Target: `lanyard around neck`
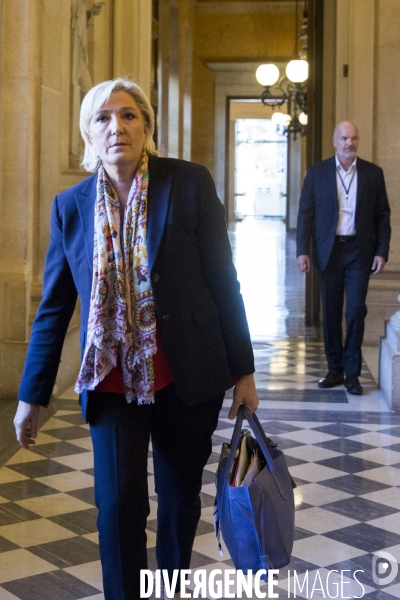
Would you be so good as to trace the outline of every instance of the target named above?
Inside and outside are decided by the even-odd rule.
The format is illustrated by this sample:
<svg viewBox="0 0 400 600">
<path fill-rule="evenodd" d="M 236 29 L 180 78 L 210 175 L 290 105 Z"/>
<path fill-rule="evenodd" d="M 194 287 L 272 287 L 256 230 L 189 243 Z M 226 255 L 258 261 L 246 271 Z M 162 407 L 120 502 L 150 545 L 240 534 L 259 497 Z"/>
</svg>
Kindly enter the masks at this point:
<svg viewBox="0 0 400 600">
<path fill-rule="evenodd" d="M 339 166 L 337 166 L 337 172 L 339 176 L 341 182 L 346 194 L 346 200 L 348 200 L 348 198 L 351 186 L 355 175 L 356 170 L 355 166 L 353 169 L 353 173 L 348 187 L 347 189 L 345 185 L 343 179 L 340 173 Z"/>
</svg>

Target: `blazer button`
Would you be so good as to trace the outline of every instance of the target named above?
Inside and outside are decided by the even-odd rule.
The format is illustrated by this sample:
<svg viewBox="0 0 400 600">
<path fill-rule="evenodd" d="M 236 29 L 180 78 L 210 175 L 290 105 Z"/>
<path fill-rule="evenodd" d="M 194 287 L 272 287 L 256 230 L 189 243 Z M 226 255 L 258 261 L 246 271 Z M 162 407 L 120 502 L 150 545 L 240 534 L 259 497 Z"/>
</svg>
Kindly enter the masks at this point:
<svg viewBox="0 0 400 600">
<path fill-rule="evenodd" d="M 157 282 L 159 281 L 160 277 L 158 273 L 154 273 L 152 276 L 152 281 L 156 283 Z"/>
<path fill-rule="evenodd" d="M 169 321 L 170 319 L 170 315 L 167 314 L 162 316 L 162 321 L 165 322 Z"/>
</svg>

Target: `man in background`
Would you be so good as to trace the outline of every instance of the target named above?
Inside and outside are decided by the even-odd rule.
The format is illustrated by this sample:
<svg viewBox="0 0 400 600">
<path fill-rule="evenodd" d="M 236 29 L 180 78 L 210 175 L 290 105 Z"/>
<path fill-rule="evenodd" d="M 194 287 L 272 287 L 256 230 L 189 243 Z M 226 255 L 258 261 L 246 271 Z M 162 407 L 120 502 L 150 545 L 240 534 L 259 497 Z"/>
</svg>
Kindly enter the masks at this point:
<svg viewBox="0 0 400 600">
<path fill-rule="evenodd" d="M 317 383 L 320 388 L 331 388 L 344 383 L 349 393 L 359 395 L 363 392 L 359 379 L 362 361 L 361 350 L 366 312 L 366 298 L 370 274 L 376 274 L 382 271 L 388 258 L 390 235 L 390 212 L 382 168 L 357 157 L 359 139 L 357 127 L 350 122 L 345 121 L 336 125 L 333 138 L 333 144 L 336 150 L 336 155 L 309 168 L 301 194 L 297 225 L 297 267 L 303 273 L 310 271 L 311 265 L 310 257 L 312 246 L 313 263 L 317 271 L 322 302 L 325 351 L 328 365 L 328 374 Z M 343 345 L 342 332 L 342 322 L 344 298 L 346 297 L 346 335 Z"/>
</svg>

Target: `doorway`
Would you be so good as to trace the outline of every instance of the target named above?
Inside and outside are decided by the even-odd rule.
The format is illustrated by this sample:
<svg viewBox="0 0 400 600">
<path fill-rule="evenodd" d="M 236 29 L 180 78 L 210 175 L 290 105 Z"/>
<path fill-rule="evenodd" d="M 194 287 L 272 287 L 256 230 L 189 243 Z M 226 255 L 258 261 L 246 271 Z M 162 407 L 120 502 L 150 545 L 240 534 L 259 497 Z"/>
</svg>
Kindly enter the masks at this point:
<svg viewBox="0 0 400 600">
<path fill-rule="evenodd" d="M 235 120 L 235 136 L 234 140 L 235 150 L 234 173 L 234 212 L 235 220 L 241 220 L 247 216 L 280 218 L 285 221 L 287 209 L 286 203 L 287 195 L 287 137 L 283 133 L 282 129 L 277 128 L 271 119 L 255 119 L 241 118 Z"/>
<path fill-rule="evenodd" d="M 273 112 L 271 108 L 260 103 L 259 99 L 238 99 L 230 98 L 228 114 L 229 118 L 229 151 L 227 184 L 228 212 L 230 221 L 240 221 L 248 217 L 279 219 L 286 222 L 288 214 L 288 162 L 290 153 L 287 135 L 283 134 L 282 128 L 278 128 L 271 119 Z M 288 108 L 284 104 L 283 113 Z"/>
</svg>

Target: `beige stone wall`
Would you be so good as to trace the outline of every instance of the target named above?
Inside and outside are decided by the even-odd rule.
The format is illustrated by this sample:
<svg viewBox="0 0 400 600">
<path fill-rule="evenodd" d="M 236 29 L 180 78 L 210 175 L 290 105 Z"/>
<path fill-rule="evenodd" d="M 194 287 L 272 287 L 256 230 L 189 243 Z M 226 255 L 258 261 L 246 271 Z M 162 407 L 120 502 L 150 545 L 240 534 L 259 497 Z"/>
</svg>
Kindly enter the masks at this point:
<svg viewBox="0 0 400 600">
<path fill-rule="evenodd" d="M 324 99 L 324 155 L 329 153 L 333 113 L 336 122 L 346 119 L 353 121 L 359 127 L 360 137 L 359 156 L 374 162 L 383 167 L 392 213 L 392 236 L 389 262 L 386 269 L 390 271 L 400 272 L 400 178 L 398 166 L 398 159 L 400 144 L 396 133 L 400 126 L 400 111 L 397 100 L 397 80 L 394 76 L 400 59 L 400 42 L 397 25 L 400 19 L 400 3 L 396 0 L 327 0 L 329 11 L 327 15 L 335 18 L 335 43 L 325 44 L 324 73 L 328 73 Z M 335 80 L 331 86 L 330 70 L 335 64 Z M 348 64 L 348 77 L 343 77 L 343 67 Z"/>
<path fill-rule="evenodd" d="M 158 65 L 159 75 L 158 136 L 158 148 L 161 155 L 191 160 L 192 154 L 192 82 L 195 78 L 192 66 L 195 7 L 194 0 L 160 0 L 159 31 L 159 58 Z"/>
<path fill-rule="evenodd" d="M 71 44 L 71 0 L 0 0 L 1 47 L 0 98 L 0 298 L 0 397 L 14 397 L 17 392 L 32 322 L 40 301 L 44 260 L 49 237 L 49 221 L 52 199 L 59 191 L 76 183 L 88 175 L 75 164 L 72 168 L 70 153 L 70 132 L 77 128 L 76 117 L 71 115 L 70 72 Z M 132 74 L 149 94 L 150 86 L 151 4 L 149 0 L 105 0 L 100 14 L 89 19 L 88 34 L 91 76 L 94 83 L 116 76 Z M 57 382 L 58 392 L 74 382 L 79 365 L 78 324 L 79 316 L 76 312 L 68 332 Z M 85 4 L 89 9 L 93 3 L 89 1 Z"/>
<path fill-rule="evenodd" d="M 293 10 L 286 12 L 274 12 L 271 6 L 271 12 L 233 12 L 197 12 L 195 23 L 193 74 L 193 114 L 192 133 L 193 145 L 192 156 L 193 160 L 205 165 L 214 173 L 214 97 L 215 73 L 207 67 L 206 63 L 241 62 L 285 62 L 293 57 L 294 49 L 294 24 L 295 16 Z"/>
<path fill-rule="evenodd" d="M 400 87 L 397 75 L 400 58 L 400 40 L 398 26 L 400 19 L 400 3 L 395 0 L 380 0 L 377 4 L 379 9 L 375 24 L 376 55 L 375 64 L 375 95 L 373 141 L 374 160 L 384 169 L 386 183 L 392 211 L 392 238 L 391 243 L 389 269 L 400 271 L 400 172 L 399 168 L 400 146 L 400 108 L 398 102 Z"/>
<path fill-rule="evenodd" d="M 255 80 L 255 67 L 263 62 L 272 61 L 286 63 L 294 54 L 294 31 L 295 17 L 294 4 L 286 2 L 268 3 L 226 2 L 223 6 L 217 2 L 197 2 L 193 0 L 160 0 L 159 49 L 160 54 L 159 67 L 158 146 L 161 155 L 188 159 L 206 165 L 220 183 L 216 181 L 221 199 L 223 199 L 224 177 L 224 168 L 216 150 L 216 138 L 219 134 L 214 122 L 219 118 L 216 105 L 217 82 L 214 64 L 226 64 L 249 63 L 252 70 L 251 79 L 256 96 L 263 90 Z"/>
<path fill-rule="evenodd" d="M 114 21 L 112 54 L 113 58 L 113 66 L 112 77 L 127 76 L 135 79 L 150 98 L 151 50 L 151 0 L 115 0 L 112 4 L 114 8 L 113 21 Z M 101 37 L 98 38 L 98 48 L 102 42 Z"/>
<path fill-rule="evenodd" d="M 205 165 L 215 174 L 215 74 L 206 63 L 285 61 L 293 57 L 294 49 L 294 5 L 290 3 L 271 4 L 264 2 L 247 4 L 243 2 L 226 3 L 222 9 L 219 3 L 204 3 L 191 0 L 160 0 L 160 49 L 159 76 L 160 86 L 159 109 L 159 134 L 158 147 L 162 155 L 191 159 Z"/>
<path fill-rule="evenodd" d="M 331 140 L 334 123 L 343 120 L 351 120 L 358 126 L 360 134 L 359 155 L 383 167 L 392 214 L 391 218 L 392 234 L 389 261 L 383 273 L 376 278 L 371 277 L 367 300 L 368 310 L 364 340 L 365 345 L 377 345 L 384 332 L 384 324 L 398 308 L 397 297 L 400 291 L 400 172 L 398 166 L 398 156 L 400 152 L 400 143 L 397 132 L 400 127 L 400 111 L 397 101 L 397 81 L 394 75 L 400 60 L 400 41 L 397 24 L 400 20 L 400 3 L 396 0 L 325 0 L 324 78 L 323 113 L 323 158 L 333 154 Z M 343 65 L 348 65 L 348 77 L 344 76 Z"/>
<path fill-rule="evenodd" d="M 39 207 L 38 203 L 39 173 L 40 108 L 41 34 L 41 1 L 3 0 L 2 8 L 1 131 L 1 193 L 0 216 L 0 300 L 2 308 L 0 321 L 1 341 L 0 361 L 2 372 L 0 380 L 0 394 L 7 395 L 14 391 L 12 384 L 18 377 L 22 365 L 24 345 L 26 338 L 30 304 L 29 299 L 32 285 L 38 272 L 38 236 L 33 235 L 38 226 Z M 14 40 L 21 40 L 19 45 Z"/>
</svg>

